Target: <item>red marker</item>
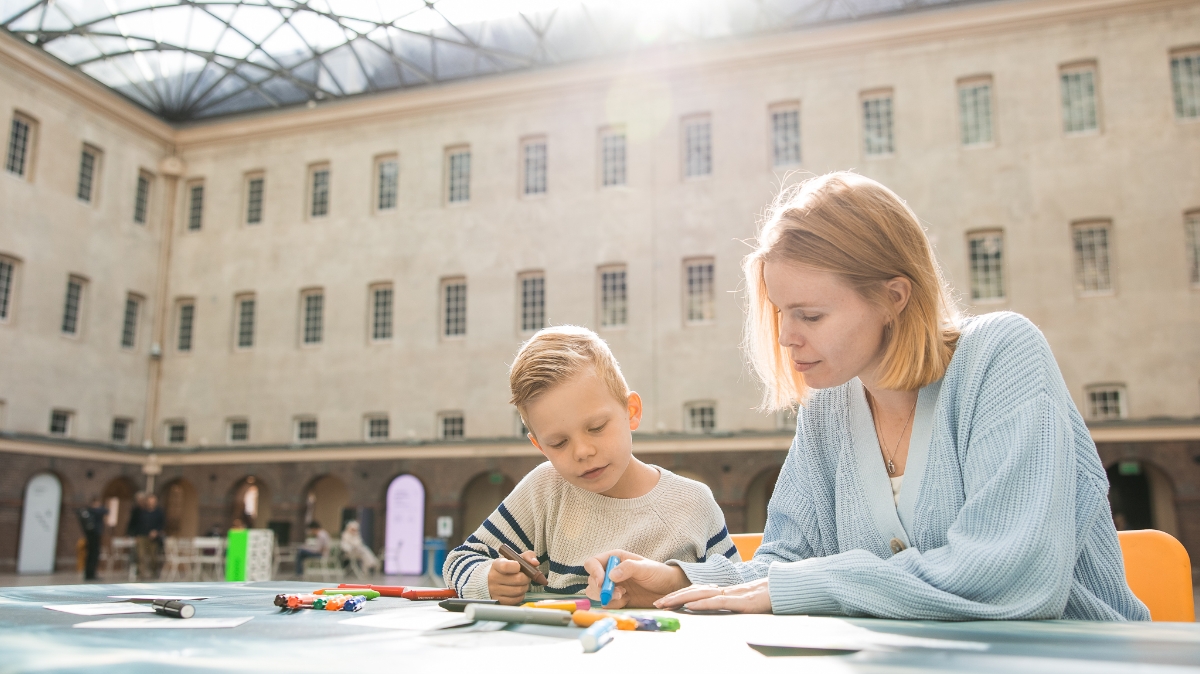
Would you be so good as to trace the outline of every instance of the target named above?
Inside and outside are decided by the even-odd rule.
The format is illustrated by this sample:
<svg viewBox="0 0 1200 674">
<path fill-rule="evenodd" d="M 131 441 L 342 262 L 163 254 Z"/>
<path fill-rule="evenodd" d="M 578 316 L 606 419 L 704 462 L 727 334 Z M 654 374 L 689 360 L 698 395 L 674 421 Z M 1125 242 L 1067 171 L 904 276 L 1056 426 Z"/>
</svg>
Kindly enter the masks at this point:
<svg viewBox="0 0 1200 674">
<path fill-rule="evenodd" d="M 438 600 L 454 598 L 458 597 L 457 592 L 452 588 L 446 588 L 444 589 L 409 589 L 404 591 L 400 596 L 406 599 L 415 600 Z"/>
<path fill-rule="evenodd" d="M 407 588 L 403 586 L 379 586 L 369 585 L 347 584 L 339 584 L 337 589 L 367 589 L 379 592 L 380 596 L 389 597 L 402 597 Z"/>
</svg>

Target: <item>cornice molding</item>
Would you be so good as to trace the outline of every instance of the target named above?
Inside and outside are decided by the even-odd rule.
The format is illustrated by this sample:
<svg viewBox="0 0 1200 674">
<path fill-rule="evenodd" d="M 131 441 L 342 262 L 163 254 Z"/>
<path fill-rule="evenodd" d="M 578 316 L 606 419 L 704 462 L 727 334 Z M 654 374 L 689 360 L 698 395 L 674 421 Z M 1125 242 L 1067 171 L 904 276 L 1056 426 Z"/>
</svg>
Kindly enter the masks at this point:
<svg viewBox="0 0 1200 674">
<path fill-rule="evenodd" d="M 51 86 L 97 112 L 125 125 L 134 131 L 167 145 L 174 145 L 176 130 L 170 125 L 83 74 L 72 69 L 41 50 L 25 43 L 10 34 L 0 31 L 0 66 L 17 69 L 38 81 Z"/>
<path fill-rule="evenodd" d="M 756 63 L 769 63 L 816 55 L 830 55 L 850 51 L 1006 32 L 1051 23 L 1195 5 L 1193 0 L 996 0 L 814 28 L 691 44 L 680 47 L 636 54 L 638 76 L 654 76 L 733 68 Z M 322 103 L 313 108 L 293 108 L 277 111 L 260 111 L 242 116 L 179 127 L 176 138 L 182 152 L 209 145 L 317 131 L 487 103 L 521 102 L 535 95 L 550 93 L 557 95 L 600 87 L 629 74 L 628 58 L 616 55 L 590 61 Z"/>
</svg>

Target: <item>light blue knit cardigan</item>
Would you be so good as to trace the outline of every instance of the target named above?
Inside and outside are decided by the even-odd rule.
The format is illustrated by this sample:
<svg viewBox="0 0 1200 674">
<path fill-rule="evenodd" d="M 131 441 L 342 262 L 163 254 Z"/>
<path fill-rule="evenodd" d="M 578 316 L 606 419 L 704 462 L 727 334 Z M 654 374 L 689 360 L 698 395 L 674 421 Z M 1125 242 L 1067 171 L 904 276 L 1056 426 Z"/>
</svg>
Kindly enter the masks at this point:
<svg viewBox="0 0 1200 674">
<path fill-rule="evenodd" d="M 718 555 L 704 563 L 679 563 L 692 582 L 730 585 L 767 577 L 774 613 L 837 614 L 908 619 L 1024 619 L 1149 620 L 1149 611 L 1129 590 L 1107 498 L 1107 478 L 1087 428 L 1070 397 L 1047 341 L 1033 324 L 1016 313 L 997 313 L 965 320 L 955 354 L 943 379 L 921 390 L 899 502 L 895 505 L 860 380 L 815 392 L 798 414 L 797 433 L 770 501 L 763 543 L 751 561 L 736 564 Z"/>
</svg>

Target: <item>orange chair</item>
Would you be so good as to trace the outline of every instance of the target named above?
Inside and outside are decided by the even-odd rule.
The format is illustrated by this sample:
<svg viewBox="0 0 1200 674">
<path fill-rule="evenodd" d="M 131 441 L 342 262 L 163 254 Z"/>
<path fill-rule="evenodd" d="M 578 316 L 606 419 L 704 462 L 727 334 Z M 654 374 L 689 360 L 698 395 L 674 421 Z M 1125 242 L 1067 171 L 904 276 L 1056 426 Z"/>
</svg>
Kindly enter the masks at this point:
<svg viewBox="0 0 1200 674">
<path fill-rule="evenodd" d="M 1118 531 L 1118 537 L 1123 555 L 1127 582 L 1131 590 L 1149 609 L 1153 621 L 1195 622 L 1195 618 L 1191 563 L 1187 552 L 1180 542 L 1167 533 L 1156 530 Z"/>
<path fill-rule="evenodd" d="M 1119 531 L 1118 536 L 1123 555 L 1127 582 L 1133 592 L 1149 608 L 1153 621 L 1194 622 L 1195 618 L 1190 558 L 1185 548 L 1171 535 L 1155 530 Z M 731 538 L 743 560 L 751 559 L 762 540 L 762 534 L 732 534 Z"/>
</svg>

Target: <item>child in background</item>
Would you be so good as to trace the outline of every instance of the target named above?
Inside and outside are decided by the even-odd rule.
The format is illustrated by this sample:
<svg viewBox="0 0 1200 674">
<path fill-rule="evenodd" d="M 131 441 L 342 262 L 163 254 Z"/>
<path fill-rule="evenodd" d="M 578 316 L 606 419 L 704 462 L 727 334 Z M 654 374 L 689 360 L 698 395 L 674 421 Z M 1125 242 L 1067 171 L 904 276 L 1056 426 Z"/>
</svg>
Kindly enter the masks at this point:
<svg viewBox="0 0 1200 674">
<path fill-rule="evenodd" d="M 530 584 L 517 562 L 501 558 L 497 550 L 503 542 L 517 551 L 549 579 L 543 592 L 581 594 L 589 582 L 584 561 L 609 549 L 625 549 L 654 560 L 703 561 L 714 554 L 740 561 L 726 528 L 723 515 L 707 486 L 642 462 L 632 455 L 632 431 L 638 428 L 643 409 L 639 394 L 629 390 L 618 364 L 604 341 L 586 327 L 564 326 L 542 329 L 522 346 L 510 370 L 511 401 L 521 413 L 531 441 L 548 460 L 531 471 L 473 535 L 449 554 L 442 570 L 446 581 L 463 598 L 497 599 L 501 604 L 520 604 Z"/>
</svg>

